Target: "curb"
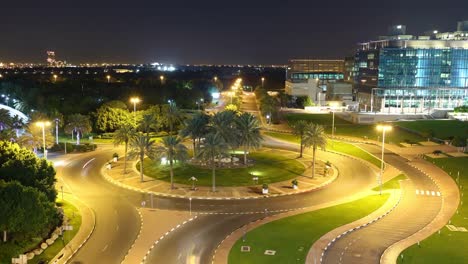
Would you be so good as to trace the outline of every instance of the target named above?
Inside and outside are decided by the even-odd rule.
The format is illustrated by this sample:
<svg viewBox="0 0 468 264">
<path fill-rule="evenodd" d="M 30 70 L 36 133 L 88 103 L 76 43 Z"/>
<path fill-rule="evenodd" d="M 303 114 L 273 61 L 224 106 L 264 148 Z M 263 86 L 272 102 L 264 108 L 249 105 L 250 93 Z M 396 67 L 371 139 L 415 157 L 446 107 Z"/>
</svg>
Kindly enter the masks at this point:
<svg viewBox="0 0 468 264">
<path fill-rule="evenodd" d="M 124 263 L 126 259 L 129 254 L 129 253 L 133 248 L 135 245 L 137 241 L 140 237 L 142 233 L 143 225 L 143 217 L 140 210 L 137 209 L 137 211 L 139 215 L 140 219 L 140 223 L 141 223 L 139 232 L 133 243 L 129 249 L 128 250 L 121 263 Z"/>
</svg>

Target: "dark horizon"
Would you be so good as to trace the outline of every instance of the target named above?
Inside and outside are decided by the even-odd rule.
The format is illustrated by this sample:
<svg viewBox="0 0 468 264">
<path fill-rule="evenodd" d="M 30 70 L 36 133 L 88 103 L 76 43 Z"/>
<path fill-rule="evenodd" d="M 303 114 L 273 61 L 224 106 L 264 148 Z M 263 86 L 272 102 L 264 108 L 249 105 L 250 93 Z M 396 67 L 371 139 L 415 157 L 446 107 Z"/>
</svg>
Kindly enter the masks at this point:
<svg viewBox="0 0 468 264">
<path fill-rule="evenodd" d="M 386 33 L 388 26 L 395 24 L 407 24 L 407 33 L 416 35 L 428 30 L 455 31 L 457 21 L 467 20 L 468 1 L 446 0 L 442 8 L 438 2 L 431 0 L 416 0 L 409 3 L 402 1 L 387 2 L 338 0 L 333 2 L 317 3 L 302 0 L 285 3 L 277 1 L 236 2 L 234 6 L 209 0 L 194 2 L 176 1 L 161 3 L 157 1 L 135 1 L 133 7 L 120 0 L 96 4 L 91 7 L 78 6 L 61 2 L 47 3 L 55 7 L 40 6 L 35 1 L 27 0 L 22 2 L 23 8 L 5 3 L 2 25 L 2 41 L 0 45 L 0 62 L 45 63 L 47 50 L 55 50 L 58 59 L 75 64 L 84 63 L 141 63 L 162 62 L 178 64 L 286 64 L 288 59 L 300 58 L 341 59 L 354 54 L 357 43 L 369 40 Z"/>
</svg>

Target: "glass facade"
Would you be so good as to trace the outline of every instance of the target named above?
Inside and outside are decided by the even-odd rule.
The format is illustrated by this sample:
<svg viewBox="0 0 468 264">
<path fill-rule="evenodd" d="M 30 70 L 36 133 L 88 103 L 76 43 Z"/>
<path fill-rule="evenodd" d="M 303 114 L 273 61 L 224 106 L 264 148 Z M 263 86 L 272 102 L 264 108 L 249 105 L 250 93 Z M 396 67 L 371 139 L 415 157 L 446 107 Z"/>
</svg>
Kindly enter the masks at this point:
<svg viewBox="0 0 468 264">
<path fill-rule="evenodd" d="M 381 88 L 441 88 L 464 88 L 468 87 L 468 49 L 455 49 L 451 48 L 441 49 L 416 49 L 394 48 L 383 48 L 380 53 L 380 60 L 378 76 L 378 87 Z"/>
</svg>

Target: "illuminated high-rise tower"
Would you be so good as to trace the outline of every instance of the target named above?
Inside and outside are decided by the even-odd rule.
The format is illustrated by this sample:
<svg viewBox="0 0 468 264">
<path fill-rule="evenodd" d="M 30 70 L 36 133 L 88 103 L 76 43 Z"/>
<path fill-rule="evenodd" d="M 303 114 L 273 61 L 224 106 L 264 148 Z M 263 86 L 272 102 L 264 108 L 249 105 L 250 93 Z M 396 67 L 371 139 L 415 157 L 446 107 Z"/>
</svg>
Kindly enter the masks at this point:
<svg viewBox="0 0 468 264">
<path fill-rule="evenodd" d="M 56 63 L 55 52 L 53 51 L 47 51 L 47 62 L 48 66 L 52 67 L 56 65 Z"/>
</svg>

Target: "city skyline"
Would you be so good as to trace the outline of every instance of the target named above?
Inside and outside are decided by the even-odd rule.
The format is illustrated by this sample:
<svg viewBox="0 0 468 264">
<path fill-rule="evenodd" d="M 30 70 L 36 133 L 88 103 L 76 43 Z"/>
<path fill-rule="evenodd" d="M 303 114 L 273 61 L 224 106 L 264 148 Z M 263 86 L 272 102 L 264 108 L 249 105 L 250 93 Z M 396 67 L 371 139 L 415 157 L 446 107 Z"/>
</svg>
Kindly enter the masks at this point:
<svg viewBox="0 0 468 264">
<path fill-rule="evenodd" d="M 0 62 L 45 62 L 47 49 L 56 51 L 59 59 L 76 64 L 89 62 L 128 63 L 148 63 L 156 61 L 183 64 L 286 64 L 288 59 L 304 58 L 341 59 L 354 54 L 358 42 L 369 40 L 383 33 L 393 24 L 405 24 L 409 34 L 421 34 L 426 30 L 454 31 L 456 22 L 467 19 L 465 13 L 468 3 L 459 1 L 447 1 L 442 8 L 433 2 L 416 0 L 411 3 L 395 2 L 388 4 L 376 3 L 368 1 L 323 3 L 309 3 L 305 1 L 283 4 L 276 1 L 250 3 L 242 1 L 230 6 L 208 1 L 193 3 L 176 2 L 164 3 L 141 1 L 134 7 L 126 7 L 119 1 L 96 4 L 92 7 L 66 6 L 57 2 L 53 7 L 39 6 L 31 1 L 21 8 L 8 3 L 4 8 L 3 40 L 0 44 Z"/>
</svg>

